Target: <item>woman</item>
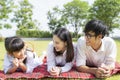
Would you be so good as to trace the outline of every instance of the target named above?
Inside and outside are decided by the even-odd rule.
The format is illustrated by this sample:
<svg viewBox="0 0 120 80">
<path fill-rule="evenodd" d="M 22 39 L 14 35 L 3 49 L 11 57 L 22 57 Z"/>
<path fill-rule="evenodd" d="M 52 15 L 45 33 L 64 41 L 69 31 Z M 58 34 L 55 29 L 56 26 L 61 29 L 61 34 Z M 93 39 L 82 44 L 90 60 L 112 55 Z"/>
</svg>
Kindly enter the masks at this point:
<svg viewBox="0 0 120 80">
<path fill-rule="evenodd" d="M 58 30 L 57 28 L 53 34 L 53 42 L 50 42 L 48 46 L 47 55 L 47 68 L 48 72 L 52 75 L 58 75 L 63 72 L 68 72 L 72 68 L 74 60 L 75 56 L 74 58 L 75 50 L 75 46 L 73 46 L 72 41 L 72 39 L 70 33 L 67 29 L 63 28 L 59 28 Z"/>
</svg>

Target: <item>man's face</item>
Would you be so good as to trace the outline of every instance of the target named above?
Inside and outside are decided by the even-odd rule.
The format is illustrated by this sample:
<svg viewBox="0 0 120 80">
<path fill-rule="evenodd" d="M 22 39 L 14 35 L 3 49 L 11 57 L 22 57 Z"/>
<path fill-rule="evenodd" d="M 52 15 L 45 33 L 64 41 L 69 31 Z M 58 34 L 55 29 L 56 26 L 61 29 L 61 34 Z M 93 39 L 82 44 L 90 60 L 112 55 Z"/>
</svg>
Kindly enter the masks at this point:
<svg viewBox="0 0 120 80">
<path fill-rule="evenodd" d="M 100 35 L 96 36 L 94 32 L 90 31 L 91 32 L 85 33 L 86 44 L 87 46 L 91 46 L 94 47 L 102 38 L 102 36 Z"/>
</svg>

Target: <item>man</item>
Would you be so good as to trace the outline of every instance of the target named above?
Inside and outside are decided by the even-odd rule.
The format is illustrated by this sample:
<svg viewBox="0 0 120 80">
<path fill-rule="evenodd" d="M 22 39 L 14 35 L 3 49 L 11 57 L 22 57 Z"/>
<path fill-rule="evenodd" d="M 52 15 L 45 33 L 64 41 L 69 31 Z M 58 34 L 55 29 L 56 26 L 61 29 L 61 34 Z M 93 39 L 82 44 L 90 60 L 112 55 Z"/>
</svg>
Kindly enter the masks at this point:
<svg viewBox="0 0 120 80">
<path fill-rule="evenodd" d="M 77 46 L 77 55 L 76 62 L 77 70 L 83 72 L 91 73 L 95 75 L 98 78 L 105 78 L 110 76 L 111 70 L 115 68 L 115 64 L 116 54 L 117 53 L 116 50 L 116 45 L 113 39 L 109 37 L 105 37 L 106 34 L 108 33 L 107 28 L 107 27 L 102 21 L 98 20 L 92 20 L 88 22 L 85 27 L 84 31 L 85 35 L 85 38 L 82 38 L 84 37 L 78 39 Z"/>
</svg>

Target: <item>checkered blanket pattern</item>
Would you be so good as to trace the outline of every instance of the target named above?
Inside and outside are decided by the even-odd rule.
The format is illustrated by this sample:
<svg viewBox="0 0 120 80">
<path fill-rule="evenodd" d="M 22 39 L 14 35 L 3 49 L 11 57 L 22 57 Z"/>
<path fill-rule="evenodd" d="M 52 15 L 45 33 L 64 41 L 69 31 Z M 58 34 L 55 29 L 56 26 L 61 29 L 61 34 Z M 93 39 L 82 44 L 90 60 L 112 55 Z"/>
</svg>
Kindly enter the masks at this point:
<svg viewBox="0 0 120 80">
<path fill-rule="evenodd" d="M 47 71 L 47 66 L 48 65 L 44 64 L 40 66 L 38 66 L 34 69 L 33 73 L 28 73 L 16 72 L 12 74 L 4 74 L 2 70 L 0 70 L 0 80 L 4 79 L 2 80 L 11 78 L 14 79 L 24 78 L 31 79 L 29 78 L 37 79 L 46 78 L 44 77 L 50 78 L 48 77 L 53 78 L 70 78 L 74 79 L 72 78 L 77 79 L 79 78 L 84 79 L 90 79 L 95 78 L 95 76 L 91 74 L 88 73 L 78 72 L 74 66 L 69 72 L 67 72 L 63 73 L 58 76 L 51 76 Z M 116 62 L 116 68 L 113 70 L 111 75 L 115 74 L 120 73 L 120 64 Z"/>
</svg>

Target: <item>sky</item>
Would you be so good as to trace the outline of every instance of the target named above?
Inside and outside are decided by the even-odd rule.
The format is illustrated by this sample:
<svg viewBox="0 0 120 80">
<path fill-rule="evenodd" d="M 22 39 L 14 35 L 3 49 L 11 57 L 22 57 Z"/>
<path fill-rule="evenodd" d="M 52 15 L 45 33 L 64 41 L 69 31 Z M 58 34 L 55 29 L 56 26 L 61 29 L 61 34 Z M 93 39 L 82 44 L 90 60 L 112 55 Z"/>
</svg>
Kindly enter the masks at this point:
<svg viewBox="0 0 120 80">
<path fill-rule="evenodd" d="M 40 23 L 40 29 L 43 30 L 48 30 L 48 28 L 47 21 L 48 23 L 47 17 L 47 13 L 50 9 L 51 11 L 53 7 L 57 6 L 61 8 L 62 8 L 63 4 L 68 3 L 66 2 L 70 2 L 73 0 L 30 0 L 30 3 L 33 5 L 34 9 L 33 7 L 34 16 L 33 14 L 33 19 L 37 19 Z M 93 0 L 84 0 L 82 1 L 87 1 L 90 5 L 95 1 Z"/>
<path fill-rule="evenodd" d="M 68 3 L 66 2 L 70 2 L 73 0 L 29 0 L 29 1 L 33 6 L 33 19 L 36 19 L 40 24 L 39 29 L 42 30 L 46 30 L 44 31 L 49 30 L 47 23 L 48 22 L 47 17 L 47 13 L 50 9 L 51 11 L 53 7 L 57 6 L 61 8 L 62 8 L 63 4 Z M 18 28 L 14 27 L 11 29 L 4 29 L 0 30 L 0 34 L 1 33 L 3 37 L 14 36 L 16 33 L 16 29 Z M 90 5 L 95 1 L 93 0 L 84 0 L 82 1 L 87 1 Z M 15 24 L 11 24 L 14 26 L 15 26 Z"/>
<path fill-rule="evenodd" d="M 36 19 L 39 23 L 40 21 L 40 24 L 39 29 L 42 30 L 49 30 L 48 28 L 47 21 L 48 23 L 47 17 L 47 13 L 50 9 L 51 11 L 53 7 L 57 6 L 61 8 L 62 8 L 63 4 L 68 3 L 66 2 L 70 2 L 73 0 L 29 0 L 30 2 L 33 6 L 33 19 Z M 15 34 L 16 28 L 15 27 L 14 28 L 7 30 L 9 29 L 4 29 L 0 30 L 0 32 L 2 35 L 2 36 L 6 37 L 10 36 L 14 36 L 16 33 Z M 90 4 L 88 5 L 92 5 L 94 2 L 94 0 L 84 0 L 82 1 L 86 1 Z M 14 24 L 12 25 L 15 26 Z M 120 32 L 120 31 L 116 31 L 119 32 Z"/>
</svg>

